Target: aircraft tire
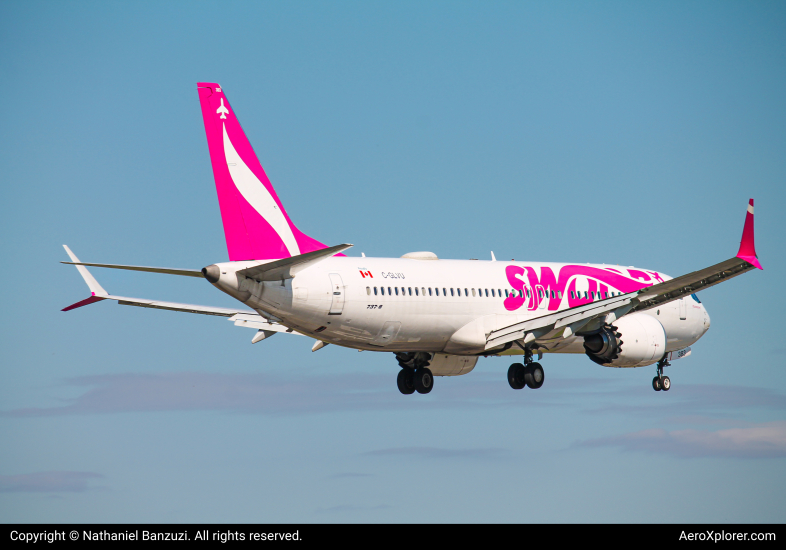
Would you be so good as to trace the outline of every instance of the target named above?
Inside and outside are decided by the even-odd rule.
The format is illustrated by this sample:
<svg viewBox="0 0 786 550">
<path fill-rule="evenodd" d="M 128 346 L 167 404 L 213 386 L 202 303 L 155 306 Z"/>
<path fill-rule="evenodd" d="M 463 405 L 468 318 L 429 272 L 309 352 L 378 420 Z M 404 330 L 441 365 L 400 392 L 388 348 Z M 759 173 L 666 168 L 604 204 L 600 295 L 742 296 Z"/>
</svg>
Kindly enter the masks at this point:
<svg viewBox="0 0 786 550">
<path fill-rule="evenodd" d="M 654 377 L 652 382 L 652 386 L 655 391 L 661 391 L 661 383 L 660 379 L 658 376 Z"/>
<path fill-rule="evenodd" d="M 537 389 L 541 387 L 545 380 L 545 375 L 542 367 L 539 363 L 535 362 L 529 365 L 526 369 L 524 379 L 528 387 L 533 389 Z"/>
<path fill-rule="evenodd" d="M 663 376 L 660 382 L 661 387 L 663 391 L 668 391 L 670 388 L 670 380 L 668 376 Z"/>
<path fill-rule="evenodd" d="M 397 385 L 399 390 L 402 394 L 407 395 L 414 393 L 415 389 L 414 377 L 414 373 L 412 369 L 408 368 L 401 368 L 397 378 Z"/>
<path fill-rule="evenodd" d="M 507 375 L 508 381 L 511 388 L 515 390 L 519 390 L 524 388 L 526 384 L 524 379 L 525 369 L 524 365 L 520 363 L 514 363 L 509 367 Z"/>
<path fill-rule="evenodd" d="M 417 392 L 421 394 L 427 394 L 433 389 L 434 381 L 432 372 L 427 368 L 421 368 L 414 372 L 414 385 Z"/>
</svg>

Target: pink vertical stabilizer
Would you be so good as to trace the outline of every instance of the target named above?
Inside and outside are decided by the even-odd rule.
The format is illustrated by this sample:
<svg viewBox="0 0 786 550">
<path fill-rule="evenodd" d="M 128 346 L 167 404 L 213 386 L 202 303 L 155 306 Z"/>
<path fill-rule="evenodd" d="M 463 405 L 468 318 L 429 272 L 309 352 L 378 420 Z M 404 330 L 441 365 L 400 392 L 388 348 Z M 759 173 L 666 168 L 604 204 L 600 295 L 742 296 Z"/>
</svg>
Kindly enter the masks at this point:
<svg viewBox="0 0 786 550">
<path fill-rule="evenodd" d="M 230 261 L 280 259 L 327 248 L 325 245 L 299 231 L 291 221 L 263 169 L 220 85 L 213 83 L 198 83 L 199 96 Z"/>
<path fill-rule="evenodd" d="M 751 198 L 748 205 L 741 242 L 737 257 L 749 263 L 759 269 L 763 269 L 757 258 L 755 249 L 754 230 L 754 200 Z"/>
</svg>

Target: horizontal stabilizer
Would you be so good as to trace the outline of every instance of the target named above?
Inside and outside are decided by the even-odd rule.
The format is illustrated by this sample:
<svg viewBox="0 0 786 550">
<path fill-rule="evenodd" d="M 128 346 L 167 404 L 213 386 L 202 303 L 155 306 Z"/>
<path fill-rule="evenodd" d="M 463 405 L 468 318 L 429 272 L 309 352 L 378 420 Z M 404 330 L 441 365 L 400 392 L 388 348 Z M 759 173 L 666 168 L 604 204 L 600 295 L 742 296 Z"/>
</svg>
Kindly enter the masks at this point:
<svg viewBox="0 0 786 550">
<path fill-rule="evenodd" d="M 120 305 L 129 305 L 133 306 L 182 312 L 198 314 L 228 317 L 241 313 L 246 313 L 259 316 L 255 312 L 248 310 L 240 311 L 235 309 L 196 305 L 135 298 L 108 295 L 105 299 L 117 300 Z"/>
<path fill-rule="evenodd" d="M 112 264 L 86 263 L 75 261 L 71 262 L 61 262 L 62 264 L 75 265 L 79 268 L 81 266 L 87 266 L 107 268 L 127 270 L 147 272 L 167 274 L 203 278 L 201 270 L 178 269 L 172 268 L 155 267 Z"/>
<path fill-rule="evenodd" d="M 342 252 L 353 246 L 352 244 L 343 244 L 328 248 L 270 262 L 241 270 L 236 273 L 258 281 L 276 281 L 293 278 L 297 273 L 318 262 Z"/>
</svg>

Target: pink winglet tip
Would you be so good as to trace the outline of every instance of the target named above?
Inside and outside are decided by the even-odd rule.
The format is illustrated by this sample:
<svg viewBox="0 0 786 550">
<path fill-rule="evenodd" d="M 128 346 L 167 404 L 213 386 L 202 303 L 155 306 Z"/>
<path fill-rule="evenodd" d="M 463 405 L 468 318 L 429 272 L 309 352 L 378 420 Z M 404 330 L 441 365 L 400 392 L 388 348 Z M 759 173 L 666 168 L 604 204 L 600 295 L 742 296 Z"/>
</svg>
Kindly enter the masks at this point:
<svg viewBox="0 0 786 550">
<path fill-rule="evenodd" d="M 104 300 L 105 298 L 93 295 L 86 299 L 82 300 L 67 307 L 60 311 L 68 311 L 94 303 L 98 301 Z"/>
<path fill-rule="evenodd" d="M 751 198 L 748 205 L 744 227 L 740 246 L 737 257 L 749 263 L 759 269 L 763 269 L 758 260 L 755 249 L 754 228 L 754 200 Z"/>
</svg>

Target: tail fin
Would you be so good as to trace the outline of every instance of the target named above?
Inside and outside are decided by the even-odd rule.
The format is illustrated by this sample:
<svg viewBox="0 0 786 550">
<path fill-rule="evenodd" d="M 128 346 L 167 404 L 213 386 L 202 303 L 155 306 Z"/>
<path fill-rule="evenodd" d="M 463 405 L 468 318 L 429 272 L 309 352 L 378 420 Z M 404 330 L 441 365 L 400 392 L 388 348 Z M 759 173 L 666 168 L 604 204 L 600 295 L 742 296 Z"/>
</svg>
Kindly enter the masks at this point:
<svg viewBox="0 0 786 550">
<path fill-rule="evenodd" d="M 281 259 L 327 248 L 325 245 L 299 231 L 291 221 L 245 135 L 236 116 L 219 84 L 213 83 L 197 83 L 199 95 L 230 261 L 274 259 Z"/>
</svg>

